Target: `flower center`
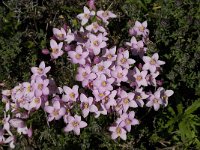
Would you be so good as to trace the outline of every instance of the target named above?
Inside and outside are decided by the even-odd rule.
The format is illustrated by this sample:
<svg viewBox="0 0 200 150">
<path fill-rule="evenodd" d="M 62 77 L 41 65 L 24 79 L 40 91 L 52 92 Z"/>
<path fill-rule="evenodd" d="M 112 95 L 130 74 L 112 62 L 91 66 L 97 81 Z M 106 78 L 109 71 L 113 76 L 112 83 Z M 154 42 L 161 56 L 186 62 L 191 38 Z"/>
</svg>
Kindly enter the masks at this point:
<svg viewBox="0 0 200 150">
<path fill-rule="evenodd" d="M 39 104 L 40 100 L 39 98 L 35 98 L 34 101 L 36 104 Z"/>
<path fill-rule="evenodd" d="M 108 59 L 111 59 L 112 57 L 111 53 L 110 55 L 109 53 L 107 56 Z"/>
<path fill-rule="evenodd" d="M 99 97 L 103 97 L 104 95 L 104 93 L 99 93 Z"/>
<path fill-rule="evenodd" d="M 119 136 L 121 133 L 121 128 L 119 127 L 116 128 L 116 132 Z"/>
<path fill-rule="evenodd" d="M 43 71 L 43 69 L 41 68 L 37 68 L 37 71 L 40 75 Z"/>
<path fill-rule="evenodd" d="M 105 100 L 105 103 L 108 103 L 109 97 L 107 95 L 104 100 Z"/>
<path fill-rule="evenodd" d="M 62 34 L 58 34 L 56 35 L 60 38 L 63 38 L 64 36 L 64 34 L 60 33 Z"/>
<path fill-rule="evenodd" d="M 97 40 L 92 43 L 96 46 L 99 46 L 99 42 Z"/>
<path fill-rule="evenodd" d="M 75 92 L 74 94 L 73 92 L 69 94 L 70 98 L 74 99 L 75 97 Z"/>
<path fill-rule="evenodd" d="M 89 19 L 89 14 L 84 14 L 84 17 L 88 19 Z"/>
<path fill-rule="evenodd" d="M 123 64 L 128 60 L 126 58 L 122 58 L 121 61 L 122 65 Z"/>
<path fill-rule="evenodd" d="M 52 51 L 52 53 L 58 54 L 59 50 L 57 48 L 53 48 Z"/>
<path fill-rule="evenodd" d="M 38 84 L 38 89 L 41 90 L 43 89 L 43 84 Z"/>
<path fill-rule="evenodd" d="M 88 103 L 84 103 L 84 106 L 83 104 L 84 109 L 86 109 L 90 106 L 89 105 Z"/>
<path fill-rule="evenodd" d="M 139 95 L 137 95 L 136 98 L 136 100 L 140 100 L 142 97 Z"/>
<path fill-rule="evenodd" d="M 107 17 L 109 15 L 108 11 L 104 11 L 102 14 L 103 17 Z"/>
<path fill-rule="evenodd" d="M 125 118 L 125 122 L 127 125 L 131 124 L 131 120 L 127 118 L 126 120 Z"/>
<path fill-rule="evenodd" d="M 154 103 L 158 103 L 158 99 L 154 98 L 153 101 Z"/>
<path fill-rule="evenodd" d="M 105 66 L 98 66 L 98 70 L 101 71 L 103 71 L 104 67 Z"/>
<path fill-rule="evenodd" d="M 122 78 L 123 76 L 123 74 L 122 73 L 118 73 L 117 76 L 118 78 Z"/>
<path fill-rule="evenodd" d="M 143 80 L 142 79 L 142 76 L 140 75 L 138 76 L 137 76 L 136 80 L 139 81 Z"/>
<path fill-rule="evenodd" d="M 28 92 L 31 92 L 31 86 L 28 86 L 27 89 Z"/>
<path fill-rule="evenodd" d="M 155 65 L 156 63 L 157 62 L 153 59 L 151 59 L 150 63 L 151 65 Z"/>
<path fill-rule="evenodd" d="M 53 114 L 54 116 L 58 116 L 59 114 L 59 110 L 55 109 L 54 108 Z"/>
<path fill-rule="evenodd" d="M 73 121 L 72 123 L 73 127 L 77 127 L 79 124 L 77 121 Z"/>
<path fill-rule="evenodd" d="M 103 88 L 104 87 L 107 85 L 106 81 L 103 81 L 102 84 Z"/>
<path fill-rule="evenodd" d="M 166 96 L 168 95 L 164 95 L 163 94 L 162 99 L 166 101 L 168 97 Z"/>
<path fill-rule="evenodd" d="M 81 55 L 80 54 L 76 54 L 75 57 L 76 59 L 80 59 Z"/>
<path fill-rule="evenodd" d="M 93 23 L 93 28 L 96 29 L 100 26 L 96 23 Z"/>
<path fill-rule="evenodd" d="M 146 27 L 142 26 L 140 28 L 139 26 L 139 31 L 142 32 L 144 32 L 145 28 Z"/>
<path fill-rule="evenodd" d="M 89 74 L 87 72 L 83 72 L 82 75 L 84 77 L 85 77 Z"/>
<path fill-rule="evenodd" d="M 128 104 L 129 103 L 129 99 L 127 98 L 125 98 L 124 101 L 125 104 Z"/>
</svg>

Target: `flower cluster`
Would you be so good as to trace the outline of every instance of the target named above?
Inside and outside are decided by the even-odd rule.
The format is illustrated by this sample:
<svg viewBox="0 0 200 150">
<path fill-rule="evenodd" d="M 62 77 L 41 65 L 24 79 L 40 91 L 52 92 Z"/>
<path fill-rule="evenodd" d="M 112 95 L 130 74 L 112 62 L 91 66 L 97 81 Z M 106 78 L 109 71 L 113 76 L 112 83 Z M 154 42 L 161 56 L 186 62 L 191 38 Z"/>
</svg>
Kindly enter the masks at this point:
<svg viewBox="0 0 200 150">
<path fill-rule="evenodd" d="M 134 26 L 128 31 L 132 37 L 130 41 L 125 43 L 122 47 L 117 48 L 117 46 L 109 44 L 109 31 L 107 27 L 110 19 L 118 17 L 109 10 L 104 11 L 102 10 L 96 12 L 84 6 L 84 12 L 76 16 L 81 22 L 81 26 L 80 30 L 72 32 L 71 28 L 53 28 L 53 37 L 50 41 L 50 50 L 45 50 L 44 54 L 50 54 L 52 60 L 57 59 L 66 53 L 70 61 L 78 66 L 76 80 L 82 82 L 82 92 L 80 93 L 80 88 L 77 84 L 72 87 L 65 86 L 61 88 L 56 86 L 53 79 L 49 79 L 47 75 L 51 67 L 46 67 L 44 62 L 40 63 L 39 67 L 32 67 L 31 70 L 33 74 L 30 82 L 26 82 L 22 83 L 10 90 L 5 90 L 2 92 L 3 98 L 2 100 L 5 104 L 5 115 L 3 121 L 3 127 L 0 131 L 0 143 L 10 143 L 10 147 L 14 147 L 14 136 L 11 129 L 16 128 L 18 133 L 26 134 L 31 137 L 32 130 L 26 126 L 25 120 L 35 111 L 41 108 L 48 114 L 47 121 L 58 120 L 63 119 L 66 125 L 63 132 L 69 132 L 73 131 L 76 135 L 80 135 L 80 129 L 84 128 L 88 125 L 84 120 L 91 113 L 96 119 L 101 115 L 109 115 L 116 114 L 115 120 L 109 128 L 112 139 L 120 138 L 126 140 L 127 136 L 127 132 L 130 132 L 132 126 L 139 124 L 139 122 L 135 117 L 135 110 L 144 107 L 153 107 L 156 112 L 162 106 L 167 106 L 169 97 L 173 94 L 173 90 L 166 90 L 159 86 L 157 78 L 162 70 L 161 66 L 166 62 L 159 60 L 158 52 L 151 56 L 146 54 L 148 51 L 147 44 L 149 32 L 146 21 L 142 23 L 136 21 Z M 78 104 L 81 114 L 76 114 L 73 110 Z M 92 92 L 92 95 L 87 94 Z M 155 89 L 153 92 L 151 89 Z"/>
</svg>

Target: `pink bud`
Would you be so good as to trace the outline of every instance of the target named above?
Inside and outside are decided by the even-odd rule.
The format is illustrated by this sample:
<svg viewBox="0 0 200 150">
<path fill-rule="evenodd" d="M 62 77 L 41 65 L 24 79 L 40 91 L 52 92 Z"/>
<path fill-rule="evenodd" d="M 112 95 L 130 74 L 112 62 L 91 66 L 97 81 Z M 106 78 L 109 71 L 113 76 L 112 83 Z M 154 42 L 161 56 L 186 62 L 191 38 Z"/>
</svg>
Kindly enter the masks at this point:
<svg viewBox="0 0 200 150">
<path fill-rule="evenodd" d="M 69 51 L 72 50 L 72 46 L 68 45 L 65 45 L 64 49 L 65 51 Z"/>
<path fill-rule="evenodd" d="M 94 64 L 96 64 L 100 63 L 101 59 L 99 58 L 101 57 L 95 56 L 93 62 L 94 60 Z"/>
<path fill-rule="evenodd" d="M 118 49 L 118 53 L 121 53 L 126 50 L 122 47 L 121 47 L 119 48 Z"/>
<path fill-rule="evenodd" d="M 157 85 L 162 86 L 163 84 L 163 80 L 161 79 L 162 80 L 158 80 L 156 81 Z"/>
<path fill-rule="evenodd" d="M 63 28 L 66 32 L 68 28 L 67 24 L 66 23 L 65 25 L 64 23 Z"/>
<path fill-rule="evenodd" d="M 28 137 L 32 137 L 32 128 L 29 128 L 27 133 L 28 135 Z"/>
<path fill-rule="evenodd" d="M 138 69 L 141 70 L 142 70 L 142 66 L 143 67 L 141 63 L 138 64 Z"/>
<path fill-rule="evenodd" d="M 46 55 L 50 53 L 48 49 L 42 49 L 42 53 Z"/>
<path fill-rule="evenodd" d="M 136 34 L 136 33 L 133 27 L 129 29 L 129 34 L 132 36 Z"/>
<path fill-rule="evenodd" d="M 95 0 L 88 0 L 88 2 L 87 3 L 90 9 L 94 9 L 95 10 L 96 9 L 95 4 Z"/>
</svg>

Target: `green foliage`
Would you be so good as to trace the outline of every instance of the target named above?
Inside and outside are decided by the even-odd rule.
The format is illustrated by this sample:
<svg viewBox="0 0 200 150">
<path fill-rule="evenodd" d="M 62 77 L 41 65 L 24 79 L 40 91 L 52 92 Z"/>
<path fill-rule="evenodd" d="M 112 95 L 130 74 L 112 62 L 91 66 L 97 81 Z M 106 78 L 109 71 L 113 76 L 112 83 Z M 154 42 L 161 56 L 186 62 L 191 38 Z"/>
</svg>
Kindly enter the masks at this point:
<svg viewBox="0 0 200 150">
<path fill-rule="evenodd" d="M 109 25 L 112 42 L 121 46 L 123 42 L 129 40 L 128 29 L 133 25 L 136 20 L 142 21 L 147 20 L 150 31 L 150 37 L 151 43 L 148 48 L 150 52 L 159 52 L 160 59 L 166 61 L 161 78 L 164 79 L 164 87 L 174 90 L 175 94 L 169 101 L 170 106 L 156 112 L 147 109 L 136 112 L 136 115 L 140 121 L 140 125 L 133 128 L 126 141 L 115 141 L 111 140 L 107 127 L 112 123 L 113 118 L 108 118 L 103 116 L 96 120 L 92 116 L 87 120 L 89 125 L 81 134 L 80 137 L 72 134 L 65 134 L 61 131 L 64 126 L 63 122 L 52 122 L 48 128 L 46 120 L 42 119 L 47 116 L 41 112 L 36 113 L 28 122 L 34 130 L 33 136 L 30 140 L 23 136 L 17 141 L 17 149 L 27 148 L 42 149 L 123 149 L 131 149 L 135 148 L 144 149 L 199 149 L 200 145 L 199 138 L 200 140 L 200 117 L 198 113 L 200 106 L 200 32 L 199 28 L 200 20 L 200 4 L 199 0 L 117 0 L 110 1 L 106 0 L 98 0 L 96 3 L 97 8 L 112 10 L 119 17 L 112 21 Z M 7 0 L 0 4 L 0 83 L 5 83 L 7 88 L 11 88 L 19 82 L 26 81 L 30 78 L 30 67 L 36 65 L 42 60 L 48 61 L 50 59 L 41 53 L 41 49 L 45 48 L 49 48 L 49 39 L 52 34 L 52 28 L 61 26 L 65 23 L 71 26 L 75 29 L 79 26 L 76 17 L 77 14 L 81 12 L 86 0 L 53 0 L 47 1 L 43 0 L 39 1 L 27 0 Z M 66 56 L 48 64 L 52 66 L 51 74 L 54 78 L 59 86 L 68 85 L 73 85 L 74 81 L 74 74 L 76 71 L 76 66 L 70 64 Z M 2 104 L 0 109 L 2 113 Z"/>
</svg>

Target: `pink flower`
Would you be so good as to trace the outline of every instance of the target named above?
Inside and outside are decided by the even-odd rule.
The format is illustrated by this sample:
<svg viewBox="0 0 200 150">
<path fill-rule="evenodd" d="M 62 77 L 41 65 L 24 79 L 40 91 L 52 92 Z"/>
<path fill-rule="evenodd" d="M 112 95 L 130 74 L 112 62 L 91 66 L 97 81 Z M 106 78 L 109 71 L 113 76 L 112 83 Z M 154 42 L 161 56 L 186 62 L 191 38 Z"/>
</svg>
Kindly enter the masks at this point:
<svg viewBox="0 0 200 150">
<path fill-rule="evenodd" d="M 79 95 L 78 90 L 79 86 L 78 85 L 74 85 L 72 89 L 66 86 L 63 87 L 64 93 L 66 94 L 63 94 L 62 99 L 64 102 L 68 102 L 71 101 L 72 102 L 76 102 Z"/>
<path fill-rule="evenodd" d="M 89 112 L 97 112 L 98 111 L 97 107 L 93 104 L 93 98 L 91 97 L 87 98 L 84 94 L 81 94 L 80 97 L 81 104 L 82 114 L 85 119 L 89 114 Z"/>
<path fill-rule="evenodd" d="M 86 26 L 86 30 L 91 31 L 89 32 L 94 31 L 92 32 L 97 33 L 99 31 L 103 33 L 106 32 L 105 28 L 101 26 L 96 22 L 94 22 L 90 25 Z"/>
<path fill-rule="evenodd" d="M 118 85 L 120 85 L 121 82 L 125 82 L 129 79 L 127 78 L 128 70 L 129 69 L 122 69 L 122 67 L 120 66 L 116 66 L 114 70 L 112 71 L 111 72 L 112 77 L 114 77 L 115 78 Z"/>
<path fill-rule="evenodd" d="M 140 85 L 147 86 L 146 76 L 148 72 L 146 71 L 141 71 L 141 73 L 137 67 L 134 68 L 135 74 L 133 75 L 138 86 L 138 87 L 142 86 Z"/>
<path fill-rule="evenodd" d="M 66 32 L 62 27 L 60 30 L 57 28 L 53 28 L 53 33 L 58 40 L 62 41 L 66 39 Z"/>
<path fill-rule="evenodd" d="M 164 63 L 166 62 L 158 60 L 159 56 L 158 57 L 158 53 L 154 53 L 152 57 L 144 56 L 143 55 L 143 60 L 145 63 L 143 66 L 143 70 L 149 70 L 154 73 L 156 72 L 156 68 L 159 68 L 161 64 L 162 65 L 166 64 Z"/>
<path fill-rule="evenodd" d="M 71 29 L 69 29 L 66 36 L 65 41 L 69 44 L 73 41 L 75 40 L 75 36 L 74 35 L 71 31 Z"/>
<path fill-rule="evenodd" d="M 116 52 L 116 45 L 115 47 L 108 49 L 106 49 L 106 51 L 104 55 L 102 56 L 106 59 L 104 60 L 112 61 L 116 61 L 117 55 L 115 54 Z"/>
<path fill-rule="evenodd" d="M 70 116 L 68 116 L 68 124 L 64 129 L 65 132 L 74 131 L 74 132 L 76 135 L 80 135 L 80 130 L 81 128 L 85 128 L 87 125 L 87 123 L 83 121 L 81 121 L 81 116 L 75 115 L 74 117 Z"/>
<path fill-rule="evenodd" d="M 135 112 L 134 111 L 130 111 L 129 114 L 125 113 L 120 116 L 120 118 L 118 118 L 116 122 L 117 124 L 121 124 L 122 127 L 126 127 L 125 128 L 129 133 L 131 130 L 131 125 L 135 125 L 139 124 L 139 121 L 133 117 L 135 117 Z"/>
<path fill-rule="evenodd" d="M 42 95 L 48 95 L 49 93 L 49 88 L 47 87 L 49 83 L 49 80 L 47 79 L 43 79 L 45 80 L 41 79 L 43 78 L 37 77 L 35 83 L 33 83 L 33 87 L 35 92 L 35 96 L 38 97 L 40 97 Z"/>
<path fill-rule="evenodd" d="M 96 9 L 95 4 L 95 0 L 88 0 L 88 2 L 87 3 L 90 9 L 94 9 L 95 10 Z"/>
<path fill-rule="evenodd" d="M 101 33 L 97 35 L 97 36 L 93 34 L 90 34 L 89 37 L 90 43 L 90 47 L 93 51 L 94 55 L 98 55 L 101 51 L 100 52 L 101 49 L 106 47 L 106 42 L 103 41 L 103 34 Z"/>
<path fill-rule="evenodd" d="M 40 67 L 32 67 L 31 70 L 33 74 L 42 76 L 42 75 L 46 76 L 46 74 L 50 71 L 51 67 L 50 66 L 46 67 L 45 68 L 45 64 L 44 61 L 42 61 L 39 66 Z"/>
<path fill-rule="evenodd" d="M 166 90 L 162 87 L 161 87 L 158 89 L 161 93 L 161 98 L 163 102 L 163 105 L 166 107 L 168 104 L 168 98 L 174 94 L 174 91 L 170 90 Z"/>
<path fill-rule="evenodd" d="M 95 12 L 94 11 L 90 11 L 85 5 L 84 7 L 84 13 L 79 14 L 77 17 L 78 19 L 82 21 L 81 24 L 81 25 L 85 25 L 88 21 L 90 17 L 95 15 Z"/>
<path fill-rule="evenodd" d="M 115 97 L 117 93 L 116 89 L 115 91 L 114 89 L 111 93 L 104 98 L 103 98 L 102 102 L 105 106 L 105 107 L 107 110 L 111 108 L 110 107 L 116 106 L 117 104 L 115 98 Z"/>
<path fill-rule="evenodd" d="M 102 61 L 98 64 L 94 65 L 92 71 L 98 75 L 99 77 L 101 74 L 105 74 L 109 76 L 110 76 L 110 71 L 109 67 L 111 66 L 112 62 L 110 61 Z"/>
<path fill-rule="evenodd" d="M 129 108 L 130 107 L 134 108 L 138 107 L 136 103 L 133 99 L 135 95 L 135 94 L 131 92 L 129 93 L 125 92 L 127 91 L 122 90 L 120 93 L 120 98 L 119 96 L 120 104 L 122 104 L 123 109 L 124 113 L 125 111 L 126 113 Z"/>
<path fill-rule="evenodd" d="M 124 51 L 124 52 L 118 54 L 117 57 L 117 65 L 119 65 L 127 69 L 128 69 L 131 67 L 129 66 L 135 63 L 135 60 L 134 59 L 130 59 L 129 56 L 129 52 L 128 51 Z"/>
<path fill-rule="evenodd" d="M 94 96 L 95 96 L 95 101 L 98 102 L 102 100 L 111 93 L 109 92 L 111 91 L 103 91 L 100 89 L 98 90 L 94 90 L 92 91 Z"/>
<path fill-rule="evenodd" d="M 83 50 L 81 46 L 79 45 L 77 46 L 75 51 L 68 51 L 68 54 L 74 64 L 79 64 L 83 65 L 87 62 L 85 60 L 89 53 L 86 51 L 87 52 L 83 52 Z"/>
<path fill-rule="evenodd" d="M 33 109 L 33 108 L 37 110 L 39 109 L 42 103 L 41 97 L 36 97 L 32 98 L 32 100 L 30 104 L 29 105 L 29 110 Z"/>
<path fill-rule="evenodd" d="M 53 119 L 58 120 L 63 116 L 64 116 L 65 112 L 66 114 L 66 109 L 63 107 L 61 105 L 59 101 L 54 101 L 53 104 L 53 106 L 45 106 L 44 110 L 48 113 L 49 113 L 48 120 L 49 122 L 53 120 Z"/>
<path fill-rule="evenodd" d="M 147 107 L 152 107 L 153 106 L 155 111 L 157 111 L 160 107 L 160 106 L 162 103 L 162 101 L 160 97 L 160 92 L 158 89 L 153 95 L 152 93 L 148 99 L 149 100 L 146 104 Z"/>
<path fill-rule="evenodd" d="M 151 73 L 146 76 L 147 83 L 150 85 L 157 86 L 156 78 L 159 74 L 159 71 L 154 72 L 156 73 Z"/>
<path fill-rule="evenodd" d="M 63 42 L 62 42 L 58 44 L 57 43 L 55 40 L 51 39 L 50 44 L 52 52 L 51 51 L 51 56 L 53 59 L 57 59 L 59 56 L 63 55 L 63 51 L 61 50 L 63 46 Z"/>
<path fill-rule="evenodd" d="M 134 99 L 138 106 L 143 107 L 144 103 L 143 100 L 147 99 L 149 96 L 150 95 L 146 95 L 143 90 L 143 88 L 136 88 L 135 90 L 135 94 Z"/>
<path fill-rule="evenodd" d="M 6 116 L 6 112 L 4 110 L 4 117 L 2 121 L 3 125 L 3 129 L 7 131 L 9 135 L 13 135 L 10 130 L 10 122 L 9 124 L 10 119 L 10 115 Z"/>
<path fill-rule="evenodd" d="M 145 53 L 146 53 L 147 48 L 144 47 L 144 45 L 143 41 L 139 40 L 141 41 L 137 41 L 135 37 L 134 36 L 131 38 L 131 42 L 129 43 L 128 41 L 126 44 L 131 47 L 133 55 L 138 55 L 142 58 L 144 54 Z"/>
<path fill-rule="evenodd" d="M 101 89 L 103 91 L 109 90 L 109 91 L 113 90 L 112 82 L 113 83 L 114 82 L 114 78 L 108 78 L 103 74 L 101 74 L 98 78 L 94 80 L 93 84 L 96 89 Z"/>
<path fill-rule="evenodd" d="M 149 34 L 149 30 L 147 28 L 147 21 L 145 21 L 142 23 L 141 23 L 137 21 L 136 21 L 134 26 L 134 30 L 135 30 L 137 35 L 141 35 L 146 36 Z"/>
<path fill-rule="evenodd" d="M 85 65 L 85 69 L 84 67 L 80 67 L 78 68 L 78 72 L 76 76 L 76 80 L 78 81 L 82 81 L 82 86 L 85 87 L 89 84 L 89 82 L 94 80 L 96 78 L 96 74 L 91 72 L 91 67 L 89 65 Z"/>
<path fill-rule="evenodd" d="M 125 129 L 119 124 L 120 125 L 114 126 L 109 127 L 109 131 L 111 131 L 112 132 L 111 137 L 113 139 L 115 139 L 119 137 L 124 140 L 128 139 L 127 138 L 126 132 L 127 133 Z"/>
<path fill-rule="evenodd" d="M 101 11 L 97 11 L 97 16 L 101 18 L 103 22 L 106 22 L 104 23 L 108 24 L 108 21 L 107 20 L 111 18 L 116 18 L 117 16 L 110 11 L 106 11 L 100 10 Z"/>
</svg>

